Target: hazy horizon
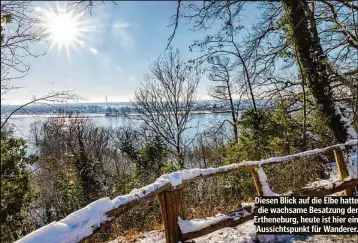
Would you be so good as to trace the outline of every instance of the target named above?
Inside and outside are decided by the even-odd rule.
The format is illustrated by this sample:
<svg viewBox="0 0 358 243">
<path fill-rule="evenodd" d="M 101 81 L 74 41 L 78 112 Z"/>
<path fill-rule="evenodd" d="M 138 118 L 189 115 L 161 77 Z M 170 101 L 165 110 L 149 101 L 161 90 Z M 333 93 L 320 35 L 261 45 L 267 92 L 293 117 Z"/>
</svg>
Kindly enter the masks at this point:
<svg viewBox="0 0 358 243">
<path fill-rule="evenodd" d="M 79 104 L 77 105 L 85 104 L 83 105 L 90 104 L 116 104 L 127 103 L 131 103 L 134 101 L 95 101 L 91 100 L 87 101 L 80 101 L 68 100 L 70 101 L 63 102 L 59 102 L 51 103 L 51 105 L 55 105 L 72 104 Z M 208 101 L 212 102 L 216 102 L 220 103 L 221 102 L 226 102 L 224 101 L 218 100 L 208 97 L 210 98 L 204 99 L 195 99 L 195 102 L 204 102 Z M 1 102 L 1 105 L 12 106 L 19 106 L 23 104 L 23 103 L 16 104 L 14 103 L 7 103 Z M 37 103 L 30 104 L 33 105 L 46 105 L 46 104 L 39 102 Z M 238 101 L 238 99 L 233 99 L 233 101 Z M 242 100 L 246 100 L 248 99 L 244 99 Z"/>
</svg>

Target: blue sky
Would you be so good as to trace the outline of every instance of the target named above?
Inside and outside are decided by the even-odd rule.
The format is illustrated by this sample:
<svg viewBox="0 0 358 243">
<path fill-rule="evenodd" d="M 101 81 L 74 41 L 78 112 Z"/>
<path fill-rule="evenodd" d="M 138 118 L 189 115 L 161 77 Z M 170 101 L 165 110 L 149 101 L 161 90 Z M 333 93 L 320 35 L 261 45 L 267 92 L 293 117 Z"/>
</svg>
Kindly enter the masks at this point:
<svg viewBox="0 0 358 243">
<path fill-rule="evenodd" d="M 46 54 L 37 58 L 29 58 L 28 60 L 31 64 L 31 71 L 25 78 L 15 81 L 16 86 L 24 87 L 6 95 L 5 103 L 20 104 L 32 99 L 33 95 L 38 97 L 52 91 L 76 89 L 76 93 L 92 102 L 104 102 L 107 95 L 109 102 L 122 101 L 129 101 L 133 97 L 134 91 L 148 70 L 150 62 L 155 60 L 166 48 L 167 40 L 173 28 L 168 27 L 171 16 L 176 12 L 177 1 L 162 1 L 152 2 L 128 1 L 120 2 L 116 6 L 111 2 L 95 7 L 90 15 L 83 15 L 80 20 L 86 21 L 86 25 L 96 26 L 95 30 L 86 33 L 83 47 L 79 46 L 77 50 L 71 49 L 70 54 L 71 60 L 69 60 L 64 50 L 60 51 L 55 47 L 49 51 L 50 43 L 32 45 L 34 51 L 39 53 L 44 50 L 48 50 Z M 194 40 L 199 39 L 207 33 L 191 32 L 185 22 L 181 22 L 172 46 L 180 49 L 185 56 L 194 57 L 196 53 L 189 53 L 188 47 Z M 249 26 L 257 13 L 253 4 L 249 4 L 244 14 L 248 17 L 242 24 Z M 197 98 L 202 99 L 207 99 L 206 88 L 209 82 L 204 76 L 199 85 Z M 48 3 L 44 2 L 36 2 L 38 6 L 46 8 Z M 49 4 L 55 8 L 54 3 Z"/>
</svg>

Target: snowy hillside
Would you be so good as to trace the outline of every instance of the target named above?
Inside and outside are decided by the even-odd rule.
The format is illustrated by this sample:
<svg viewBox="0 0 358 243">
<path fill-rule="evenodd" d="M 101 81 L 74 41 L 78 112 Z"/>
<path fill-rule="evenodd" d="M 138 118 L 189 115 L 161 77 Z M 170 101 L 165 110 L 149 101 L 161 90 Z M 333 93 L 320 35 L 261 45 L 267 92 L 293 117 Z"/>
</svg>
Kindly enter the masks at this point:
<svg viewBox="0 0 358 243">
<path fill-rule="evenodd" d="M 230 228 L 230 227 L 219 230 L 207 235 L 195 239 L 195 243 L 254 243 L 258 242 L 282 243 L 294 243 L 313 242 L 336 243 L 338 242 L 343 243 L 358 242 L 358 238 L 354 236 L 334 236 L 336 235 L 329 236 L 325 235 L 303 236 L 279 235 L 257 235 L 255 230 L 254 221 L 252 220 L 238 226 Z M 138 240 L 129 242 L 146 243 L 165 243 L 165 236 L 163 231 L 143 232 Z M 338 171 L 335 162 L 327 164 L 327 171 L 331 177 L 327 180 L 325 180 L 314 182 L 315 185 L 320 184 L 325 184 L 338 179 Z M 122 236 L 108 243 L 120 243 L 128 242 L 123 236 Z M 356 169 L 358 165 L 357 156 L 351 157 Z M 336 195 L 343 193 L 344 192 L 338 193 Z"/>
</svg>

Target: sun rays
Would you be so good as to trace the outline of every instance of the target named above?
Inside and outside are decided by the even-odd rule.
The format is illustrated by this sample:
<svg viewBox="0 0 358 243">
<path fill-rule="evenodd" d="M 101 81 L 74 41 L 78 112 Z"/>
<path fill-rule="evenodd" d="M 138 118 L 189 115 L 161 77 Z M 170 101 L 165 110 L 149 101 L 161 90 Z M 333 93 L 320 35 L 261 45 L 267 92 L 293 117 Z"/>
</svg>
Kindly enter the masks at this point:
<svg viewBox="0 0 358 243">
<path fill-rule="evenodd" d="M 46 32 L 51 43 L 50 46 L 51 51 L 56 45 L 60 53 L 64 49 L 65 49 L 68 59 L 71 60 L 71 56 L 70 55 L 71 49 L 77 50 L 79 46 L 88 49 L 90 48 L 85 45 L 86 36 L 86 32 L 94 31 L 96 28 L 90 25 L 88 20 L 84 19 L 84 13 L 77 13 L 73 10 L 66 10 L 65 7 L 61 7 L 57 1 L 55 9 L 48 5 L 47 8 L 35 7 L 35 10 L 41 14 L 42 14 L 41 18 L 43 19 L 40 25 L 44 28 Z"/>
</svg>

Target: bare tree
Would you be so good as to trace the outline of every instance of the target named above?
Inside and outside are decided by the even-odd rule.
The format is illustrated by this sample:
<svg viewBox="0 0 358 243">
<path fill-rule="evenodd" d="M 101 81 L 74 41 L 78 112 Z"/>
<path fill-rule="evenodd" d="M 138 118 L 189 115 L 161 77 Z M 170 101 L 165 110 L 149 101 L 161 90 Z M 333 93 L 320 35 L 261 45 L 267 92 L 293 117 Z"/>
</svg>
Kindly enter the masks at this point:
<svg viewBox="0 0 358 243">
<path fill-rule="evenodd" d="M 210 60 L 215 56 L 219 56 L 231 59 L 237 81 L 240 88 L 239 96 L 247 99 L 251 102 L 252 110 L 253 122 L 252 122 L 255 139 L 259 139 L 261 126 L 261 117 L 258 101 L 258 92 L 265 87 L 262 77 L 267 70 L 272 66 L 272 64 L 262 63 L 262 59 L 256 58 L 257 54 L 253 51 L 248 51 L 243 38 L 243 32 L 244 26 L 240 25 L 242 9 L 243 11 L 244 1 L 227 2 L 216 1 L 205 1 L 202 3 L 190 3 L 182 6 L 186 10 L 181 16 L 189 21 L 194 31 L 200 31 L 204 30 L 210 33 L 200 40 L 195 40 L 193 44 L 188 48 L 191 50 L 199 50 L 202 54 L 193 60 L 195 64 L 200 65 Z M 219 28 L 213 33 L 207 30 L 212 30 L 214 26 L 218 26 L 214 23 L 220 23 Z M 171 20 L 178 21 L 175 18 Z"/>
<path fill-rule="evenodd" d="M 31 44 L 44 40 L 46 33 L 44 29 L 39 26 L 40 20 L 34 12 L 34 9 L 31 1 L 2 1 L 1 6 L 1 18 L 5 19 L 6 16 L 8 21 L 1 25 L 1 94 L 3 94 L 16 87 L 14 87 L 11 81 L 18 78 L 22 78 L 26 76 L 30 69 L 30 64 L 24 58 L 28 56 L 37 57 L 38 55 L 31 50 L 30 45 Z"/>
<path fill-rule="evenodd" d="M 216 99 L 224 101 L 229 103 L 230 108 L 230 112 L 232 116 L 232 121 L 224 120 L 227 121 L 231 124 L 233 128 L 234 138 L 237 143 L 238 141 L 238 109 L 234 103 L 234 98 L 237 94 L 239 89 L 238 86 L 233 77 L 232 72 L 234 68 L 230 61 L 229 57 L 224 57 L 220 58 L 218 55 L 208 60 L 211 65 L 211 68 L 209 74 L 209 78 L 213 84 L 209 86 L 208 92 L 210 96 Z"/>
<path fill-rule="evenodd" d="M 209 34 L 202 40 L 197 40 L 190 46 L 190 50 L 199 49 L 203 54 L 191 61 L 201 64 L 208 60 L 213 56 L 219 55 L 232 57 L 233 63 L 236 68 L 236 70 L 242 77 L 240 81 L 246 89 L 247 97 L 251 100 L 253 108 L 257 114 L 257 102 L 256 100 L 254 86 L 261 71 L 257 70 L 256 65 L 244 51 L 242 44 L 241 46 L 242 39 L 240 39 L 241 31 L 244 27 L 241 25 L 237 24 L 241 19 L 240 14 L 243 8 L 244 2 L 239 2 L 231 5 L 227 3 L 218 1 L 205 1 L 201 7 L 196 4 L 190 4 L 184 6 L 187 11 L 185 12 L 183 17 L 187 19 L 192 23 L 194 31 L 209 30 L 216 20 L 222 21 L 220 27 L 216 34 Z"/>
<path fill-rule="evenodd" d="M 263 67 L 276 66 L 276 57 L 287 54 L 296 57 L 296 63 L 299 62 L 304 73 L 305 82 L 322 114 L 327 118 L 327 124 L 334 133 L 337 141 L 345 141 L 350 136 L 356 136 L 347 133 L 349 124 L 344 120 L 338 108 L 334 98 L 334 94 L 331 84 L 336 78 L 332 73 L 331 61 L 320 41 L 320 32 L 321 28 L 327 28 L 328 24 L 317 26 L 317 21 L 314 12 L 309 5 L 314 1 L 302 0 L 292 0 L 288 1 L 281 1 L 265 2 L 265 4 L 272 6 L 273 11 L 264 25 L 265 29 L 260 28 L 253 43 L 252 50 L 248 53 L 250 59 L 252 54 L 256 55 L 261 47 L 264 59 L 260 62 Z M 230 30 L 234 20 L 242 7 L 243 1 L 226 1 L 226 7 L 223 2 L 211 1 L 204 1 L 202 5 L 198 4 L 191 4 L 184 6 L 185 12 L 181 14 L 179 9 L 175 16 L 181 16 L 189 19 L 195 28 L 210 28 L 215 19 L 224 21 L 224 25 Z M 349 1 L 336 1 L 341 5 L 337 8 L 329 4 L 331 1 L 322 1 L 330 8 L 331 16 L 326 22 L 333 22 L 335 27 L 327 30 L 335 33 L 332 36 L 340 33 L 338 40 L 339 44 L 350 46 L 346 48 L 340 47 L 335 49 L 332 53 L 341 49 L 352 50 L 356 49 L 356 28 L 355 20 L 342 24 L 347 18 L 343 17 L 339 21 L 338 10 L 342 7 L 348 8 L 346 16 L 353 20 L 357 6 Z M 228 30 L 228 34 L 220 36 L 214 42 L 222 44 L 218 48 L 223 49 L 227 46 L 221 41 L 232 34 Z M 284 40 L 282 47 L 278 48 L 273 41 L 272 36 L 276 36 L 276 40 Z M 179 18 L 173 18 L 173 26 L 177 28 Z M 262 43 L 267 43 L 268 50 L 262 49 Z M 204 44 L 200 45 L 210 50 L 210 46 Z M 227 21 L 225 15 L 233 16 Z M 342 53 L 335 56 L 347 56 Z M 292 52 L 294 46 L 298 51 Z M 258 65 L 254 61 L 254 69 Z M 190 13 L 194 10 L 194 14 Z"/>
<path fill-rule="evenodd" d="M 163 138 L 173 149 L 179 167 L 184 169 L 184 155 L 185 149 L 191 142 L 183 133 L 189 129 L 188 124 L 192 118 L 191 113 L 193 109 L 194 101 L 199 79 L 199 75 L 197 71 L 192 69 L 182 58 L 178 50 L 173 50 L 171 47 L 164 55 L 159 57 L 150 67 L 150 73 L 141 84 L 135 94 L 135 100 L 134 104 L 137 114 L 134 118 L 145 122 L 151 130 Z"/>
</svg>

